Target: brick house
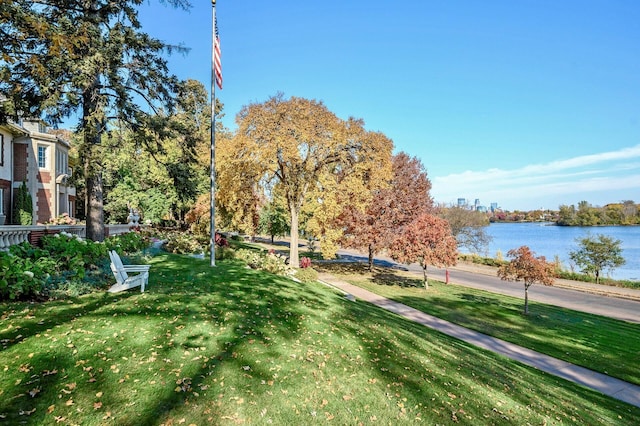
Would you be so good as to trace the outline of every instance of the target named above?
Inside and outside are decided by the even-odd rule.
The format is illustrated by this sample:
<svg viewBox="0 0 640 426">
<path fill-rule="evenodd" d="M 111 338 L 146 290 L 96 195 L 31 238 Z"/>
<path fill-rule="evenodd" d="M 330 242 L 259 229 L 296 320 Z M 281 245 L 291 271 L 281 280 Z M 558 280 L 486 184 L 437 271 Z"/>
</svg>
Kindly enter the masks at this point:
<svg viewBox="0 0 640 426">
<path fill-rule="evenodd" d="M 0 222 L 4 216 L 5 224 L 15 223 L 12 217 L 12 201 L 17 188 L 25 182 L 33 201 L 33 224 L 44 223 L 65 213 L 74 218 L 76 195 L 75 187 L 67 183 L 72 171 L 69 165 L 69 154 L 70 144 L 60 137 L 50 133 L 41 120 L 25 120 L 18 124 L 11 122 L 0 124 Z"/>
</svg>

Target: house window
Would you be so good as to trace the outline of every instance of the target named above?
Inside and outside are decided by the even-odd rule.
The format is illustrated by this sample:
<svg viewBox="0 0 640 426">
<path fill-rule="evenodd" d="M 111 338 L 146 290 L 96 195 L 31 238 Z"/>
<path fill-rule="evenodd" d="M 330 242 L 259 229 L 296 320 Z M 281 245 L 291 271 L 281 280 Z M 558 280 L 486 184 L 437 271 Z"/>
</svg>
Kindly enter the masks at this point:
<svg viewBox="0 0 640 426">
<path fill-rule="evenodd" d="M 4 189 L 2 188 L 0 188 L 0 215 L 4 215 Z"/>
<path fill-rule="evenodd" d="M 57 153 L 57 160 L 56 169 L 57 175 L 68 174 L 68 155 L 65 151 L 58 150 Z"/>
<path fill-rule="evenodd" d="M 0 134 L 0 166 L 4 166 L 4 135 Z"/>
<path fill-rule="evenodd" d="M 46 168 L 47 166 L 47 147 L 45 146 L 38 146 L 38 167 L 41 168 Z"/>
</svg>

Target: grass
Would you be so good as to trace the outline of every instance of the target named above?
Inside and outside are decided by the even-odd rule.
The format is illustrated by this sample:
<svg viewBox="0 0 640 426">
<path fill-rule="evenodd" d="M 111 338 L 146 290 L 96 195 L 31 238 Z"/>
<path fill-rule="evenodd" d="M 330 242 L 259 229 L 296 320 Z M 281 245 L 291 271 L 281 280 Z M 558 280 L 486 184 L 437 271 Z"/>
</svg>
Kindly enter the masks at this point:
<svg viewBox="0 0 640 426">
<path fill-rule="evenodd" d="M 640 409 L 440 334 L 365 303 L 348 301 L 331 289 L 320 284 L 302 285 L 281 277 L 245 268 L 235 261 L 220 261 L 213 270 L 205 260 L 163 253 L 153 258 L 150 285 L 144 295 L 134 291 L 121 294 L 96 293 L 65 301 L 0 304 L 0 421 L 8 424 L 159 425 L 336 423 L 341 424 L 540 424 L 637 424 Z"/>
<path fill-rule="evenodd" d="M 530 315 L 523 315 L 523 299 L 497 294 L 456 285 L 447 285 L 438 281 L 430 281 L 428 290 L 424 289 L 421 277 L 413 274 L 385 268 L 375 268 L 371 274 L 364 264 L 322 264 L 321 268 L 341 277 L 351 283 L 435 316 L 460 325 L 611 376 L 640 385 L 640 365 L 638 358 L 640 351 L 640 324 L 636 324 L 530 301 L 529 305 Z"/>
</svg>

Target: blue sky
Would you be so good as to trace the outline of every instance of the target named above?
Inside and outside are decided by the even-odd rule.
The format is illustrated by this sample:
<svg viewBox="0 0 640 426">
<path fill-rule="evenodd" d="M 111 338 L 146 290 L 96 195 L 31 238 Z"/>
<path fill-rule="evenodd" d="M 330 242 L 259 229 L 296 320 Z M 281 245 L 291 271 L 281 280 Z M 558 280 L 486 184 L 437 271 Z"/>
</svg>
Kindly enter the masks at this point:
<svg viewBox="0 0 640 426">
<path fill-rule="evenodd" d="M 640 3 L 636 0 L 504 0 L 325 1 L 321 2 L 297 1 L 218 0 L 216 10 L 221 40 L 224 90 L 215 93 L 225 106 L 223 124 L 234 130 L 236 113 L 247 103 L 263 101 L 277 93 L 320 100 L 338 116 L 364 118 L 367 129 L 383 132 L 394 141 L 395 149 L 420 158 L 433 184 L 432 195 L 437 202 L 450 203 L 461 197 L 487 205 L 494 201 L 507 210 L 556 209 L 562 204 L 576 204 L 584 199 L 594 205 L 631 199 L 640 204 Z M 195 0 L 190 13 L 151 3 L 140 13 L 144 31 L 166 42 L 191 48 L 187 55 L 174 54 L 170 59 L 171 70 L 180 77 L 200 80 L 209 88 L 211 61 L 211 2 Z"/>
</svg>

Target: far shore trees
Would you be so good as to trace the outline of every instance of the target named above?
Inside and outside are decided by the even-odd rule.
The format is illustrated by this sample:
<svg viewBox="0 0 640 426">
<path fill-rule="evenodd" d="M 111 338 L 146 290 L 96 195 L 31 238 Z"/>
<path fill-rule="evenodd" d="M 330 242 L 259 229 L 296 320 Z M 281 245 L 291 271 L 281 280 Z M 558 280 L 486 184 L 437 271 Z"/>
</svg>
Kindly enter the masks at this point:
<svg viewBox="0 0 640 426">
<path fill-rule="evenodd" d="M 439 267 L 455 266 L 457 260 L 457 243 L 446 220 L 430 214 L 422 214 L 404 228 L 403 232 L 396 237 L 389 250 L 391 257 L 396 261 L 407 264 L 416 262 L 422 266 L 425 289 L 429 288 L 427 270 L 428 265 Z"/>
<path fill-rule="evenodd" d="M 559 210 L 557 224 L 563 226 L 587 226 L 610 225 L 636 225 L 640 224 L 640 206 L 631 200 L 625 200 L 618 203 L 611 203 L 601 207 L 595 207 L 586 201 L 579 202 L 577 208 L 573 205 L 560 205 Z"/>
<path fill-rule="evenodd" d="M 268 200 L 272 189 L 277 185 L 284 196 L 289 213 L 291 234 L 290 251 L 290 266 L 299 267 L 298 243 L 299 239 L 299 219 L 303 206 L 314 205 L 313 225 L 307 224 L 307 228 L 314 228 L 314 234 L 321 237 L 321 248 L 325 237 L 329 247 L 338 237 L 329 226 L 341 212 L 346 203 L 355 203 L 361 206 L 370 200 L 370 188 L 388 180 L 391 169 L 392 141 L 381 134 L 365 131 L 362 121 L 351 118 L 347 120 L 340 119 L 321 102 L 295 97 L 286 100 L 281 94 L 272 97 L 262 103 L 256 103 L 245 106 L 237 116 L 238 131 L 221 152 L 225 162 L 220 166 L 219 192 L 224 193 L 229 188 L 235 188 L 221 204 L 257 206 L 257 200 L 264 196 Z"/>
<path fill-rule="evenodd" d="M 621 241 L 599 233 L 597 236 L 589 236 L 577 239 L 580 248 L 569 253 L 570 259 L 576 263 L 582 270 L 582 272 L 589 274 L 594 274 L 597 283 L 599 283 L 601 272 L 607 269 L 611 269 L 621 266 L 625 264 L 625 260 L 622 254 Z"/>
<path fill-rule="evenodd" d="M 374 255 L 387 248 L 402 231 L 405 226 L 422 214 L 429 213 L 433 207 L 433 201 L 430 195 L 431 183 L 420 160 L 401 151 L 392 158 L 393 174 L 389 186 L 375 190 L 369 205 L 363 210 L 353 207 L 346 208 L 337 222 L 344 230 L 344 235 L 341 242 L 344 247 L 362 249 L 368 252 L 368 258 L 369 270 L 372 270 Z"/>
<path fill-rule="evenodd" d="M 514 281 L 524 281 L 525 296 L 524 313 L 525 315 L 529 313 L 528 306 L 528 290 L 530 286 L 537 282 L 546 285 L 552 285 L 554 281 L 554 265 L 547 262 L 545 256 L 536 257 L 534 251 L 533 253 L 528 246 L 522 246 L 517 249 L 508 250 L 507 257 L 511 259 L 509 263 L 498 267 L 497 275 L 503 280 Z"/>
</svg>

